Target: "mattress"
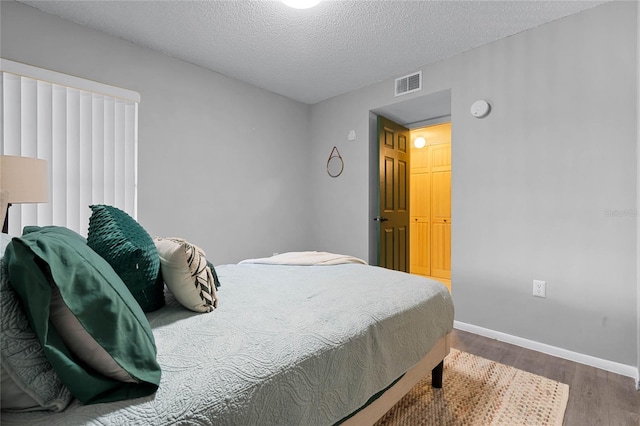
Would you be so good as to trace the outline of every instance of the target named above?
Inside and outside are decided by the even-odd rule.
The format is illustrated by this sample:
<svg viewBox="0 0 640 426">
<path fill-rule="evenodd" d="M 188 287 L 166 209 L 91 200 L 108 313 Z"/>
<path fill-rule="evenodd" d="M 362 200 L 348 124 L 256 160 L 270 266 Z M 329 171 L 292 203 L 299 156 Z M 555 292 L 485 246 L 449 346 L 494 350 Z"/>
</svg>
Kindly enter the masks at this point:
<svg viewBox="0 0 640 426">
<path fill-rule="evenodd" d="M 166 307 L 147 315 L 155 336 L 162 376 L 158 391 L 149 397 L 111 403 L 84 406 L 75 401 L 62 413 L 2 413 L 2 425 L 118 425 L 133 424 L 174 425 L 178 424 L 203 425 L 330 425 L 336 423 L 365 404 L 370 397 L 388 386 L 422 358 L 440 338 L 453 330 L 453 305 L 448 291 L 442 284 L 417 276 L 367 265 L 349 264 L 326 266 L 295 266 L 242 264 L 216 266 L 221 283 L 219 307 L 211 313 L 197 313 L 186 310 L 166 292 Z"/>
</svg>

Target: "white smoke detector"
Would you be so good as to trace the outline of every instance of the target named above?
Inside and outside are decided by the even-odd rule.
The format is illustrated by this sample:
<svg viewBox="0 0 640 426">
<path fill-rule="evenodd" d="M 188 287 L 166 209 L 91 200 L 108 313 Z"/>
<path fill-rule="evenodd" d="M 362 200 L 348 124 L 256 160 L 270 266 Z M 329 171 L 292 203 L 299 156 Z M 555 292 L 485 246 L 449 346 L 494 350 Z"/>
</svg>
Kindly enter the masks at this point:
<svg viewBox="0 0 640 426">
<path fill-rule="evenodd" d="M 470 111 L 473 116 L 477 118 L 482 118 L 488 115 L 491 109 L 490 105 L 487 101 L 483 100 L 476 100 L 471 106 Z"/>
</svg>

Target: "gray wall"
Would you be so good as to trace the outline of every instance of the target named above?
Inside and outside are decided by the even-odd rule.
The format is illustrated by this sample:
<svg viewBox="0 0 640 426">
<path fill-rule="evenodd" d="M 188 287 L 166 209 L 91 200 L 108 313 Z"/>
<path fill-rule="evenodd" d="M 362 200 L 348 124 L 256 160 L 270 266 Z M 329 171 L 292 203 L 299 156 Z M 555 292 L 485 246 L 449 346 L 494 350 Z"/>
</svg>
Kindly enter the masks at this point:
<svg viewBox="0 0 640 426">
<path fill-rule="evenodd" d="M 120 39 L 76 25 L 19 3 L 2 1 L 1 6 L 1 54 L 4 58 L 58 71 L 137 91 L 141 94 L 139 113 L 139 200 L 138 221 L 153 235 L 183 237 L 202 247 L 215 264 L 236 262 L 244 258 L 270 255 L 274 252 L 303 249 L 309 245 L 303 237 L 307 228 L 308 183 L 308 106 L 132 44 Z"/>
<path fill-rule="evenodd" d="M 456 320 L 632 366 L 637 364 L 637 221 L 635 216 L 637 181 L 637 108 L 636 101 L 637 69 L 636 4 L 631 1 L 604 5 L 423 67 L 423 94 L 452 89 L 452 285 Z M 336 180 L 327 179 L 319 170 L 311 176 L 314 192 L 313 235 L 320 246 L 365 257 L 369 255 L 369 214 L 368 177 L 370 138 L 361 136 L 356 142 L 346 142 L 345 129 L 354 128 L 359 135 L 370 134 L 369 111 L 403 100 L 393 97 L 393 79 L 316 104 L 311 108 L 312 164 L 321 165 L 336 141 L 346 162 L 345 174 Z M 487 99 L 494 107 L 488 118 L 478 120 L 471 116 L 468 107 L 477 99 Z M 531 297 L 533 279 L 547 280 L 547 299 Z"/>
</svg>

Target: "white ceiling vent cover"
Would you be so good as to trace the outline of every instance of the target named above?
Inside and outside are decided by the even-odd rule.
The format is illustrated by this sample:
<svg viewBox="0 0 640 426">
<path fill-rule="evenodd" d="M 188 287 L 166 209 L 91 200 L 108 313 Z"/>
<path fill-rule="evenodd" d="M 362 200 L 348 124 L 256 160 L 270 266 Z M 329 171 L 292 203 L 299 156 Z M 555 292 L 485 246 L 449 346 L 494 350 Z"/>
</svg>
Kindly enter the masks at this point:
<svg viewBox="0 0 640 426">
<path fill-rule="evenodd" d="M 422 71 L 395 79 L 395 96 L 399 96 L 421 90 L 422 88 Z"/>
</svg>

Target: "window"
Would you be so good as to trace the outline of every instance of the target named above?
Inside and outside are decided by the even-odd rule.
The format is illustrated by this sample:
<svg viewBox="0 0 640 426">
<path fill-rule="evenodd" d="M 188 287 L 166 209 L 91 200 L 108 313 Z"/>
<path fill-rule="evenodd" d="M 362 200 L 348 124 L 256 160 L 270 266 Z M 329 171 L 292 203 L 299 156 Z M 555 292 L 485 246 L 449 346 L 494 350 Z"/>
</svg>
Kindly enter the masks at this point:
<svg viewBox="0 0 640 426">
<path fill-rule="evenodd" d="M 138 112 L 139 94 L 135 92 L 11 61 L 0 59 L 2 83 L 0 87 L 2 128 L 0 132 L 0 154 L 35 157 L 48 161 L 49 202 L 38 204 L 16 204 L 9 209 L 9 235 L 21 235 L 24 225 L 63 225 L 86 237 L 91 204 L 110 204 L 123 210 L 137 218 L 137 172 Z"/>
</svg>

